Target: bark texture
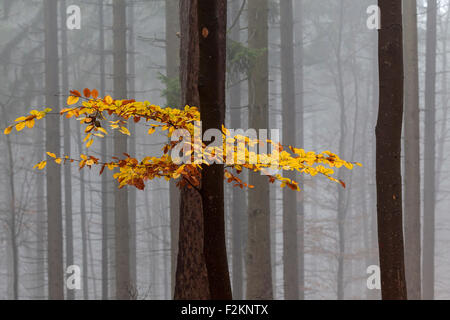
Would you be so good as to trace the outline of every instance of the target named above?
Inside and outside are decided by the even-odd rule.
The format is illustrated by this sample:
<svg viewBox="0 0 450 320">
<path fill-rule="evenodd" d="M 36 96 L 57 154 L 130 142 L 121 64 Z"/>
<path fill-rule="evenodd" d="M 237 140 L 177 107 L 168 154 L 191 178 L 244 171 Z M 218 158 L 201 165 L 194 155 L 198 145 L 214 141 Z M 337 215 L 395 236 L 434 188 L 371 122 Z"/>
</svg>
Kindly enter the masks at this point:
<svg viewBox="0 0 450 320">
<path fill-rule="evenodd" d="M 402 214 L 402 189 L 401 166 L 401 139 L 403 115 L 403 73 L 402 8 L 401 1 L 393 0 L 379 0 L 379 6 L 382 13 L 381 18 L 381 28 L 379 32 L 379 77 L 380 85 L 378 122 L 376 128 L 376 173 L 377 195 L 378 230 L 379 251 L 381 272 L 382 298 L 386 300 L 402 300 L 407 298 L 405 274 Z"/>
</svg>

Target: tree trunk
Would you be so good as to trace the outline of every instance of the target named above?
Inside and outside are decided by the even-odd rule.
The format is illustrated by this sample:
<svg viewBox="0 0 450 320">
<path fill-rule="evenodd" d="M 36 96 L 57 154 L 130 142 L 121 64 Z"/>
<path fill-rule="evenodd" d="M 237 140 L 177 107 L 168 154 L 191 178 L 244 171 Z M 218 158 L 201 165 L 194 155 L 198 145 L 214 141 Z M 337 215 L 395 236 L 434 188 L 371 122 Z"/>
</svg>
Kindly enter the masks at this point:
<svg viewBox="0 0 450 320">
<path fill-rule="evenodd" d="M 47 220 L 48 236 L 48 267 L 49 299 L 54 300 L 64 300 L 64 285 L 62 219 L 61 186 L 61 173 L 60 166 L 53 161 L 49 161 L 46 173 L 47 204 L 48 216 Z M 57 0 L 44 0 L 45 24 L 45 91 L 46 105 L 53 108 L 54 113 L 58 113 L 59 76 L 58 71 L 58 34 L 57 19 L 58 15 L 57 4 Z M 49 114 L 46 118 L 46 142 L 45 147 L 47 152 L 60 153 L 60 119 L 59 114 Z"/>
<path fill-rule="evenodd" d="M 423 240 L 422 277 L 423 299 L 430 300 L 434 300 L 435 264 L 435 185 L 435 159 L 436 155 L 435 136 L 435 130 L 436 112 L 435 108 L 436 82 L 436 52 L 437 30 L 437 0 L 429 0 L 427 3 L 427 28 L 426 51 L 426 68 L 425 91 L 425 124 L 424 143 L 425 147 L 424 154 L 424 188 L 423 213 L 424 217 L 423 226 Z"/>
<path fill-rule="evenodd" d="M 409 299 L 416 300 L 420 300 L 421 296 L 421 240 L 420 191 L 420 128 L 419 123 L 420 119 L 419 102 L 418 44 L 417 25 L 417 4 L 415 0 L 403 0 L 404 12 L 404 31 L 405 86 L 404 145 L 404 198 L 405 224 L 404 228 L 405 232 L 405 267 L 408 295 Z"/>
<path fill-rule="evenodd" d="M 233 188 L 232 191 L 232 252 L 232 280 L 233 298 L 237 300 L 241 300 L 244 298 L 243 293 L 243 286 L 244 282 L 243 271 L 243 245 L 243 218 L 245 214 L 245 193 L 238 188 Z M 232 80 L 232 86 L 230 90 L 230 103 L 231 127 L 236 129 L 242 127 L 241 116 L 241 88 L 239 76 L 235 76 Z M 231 31 L 231 40 L 239 42 L 240 40 L 240 30 L 241 26 L 239 17 L 241 4 L 241 0 L 234 0 L 232 3 L 232 18 L 228 21 L 233 21 L 237 19 L 235 24 Z"/>
<path fill-rule="evenodd" d="M 179 0 L 166 0 L 165 14 L 166 18 L 165 24 L 166 28 L 166 76 L 170 79 L 179 78 L 179 38 L 176 36 L 180 29 L 178 11 L 179 13 Z M 176 186 L 176 182 L 172 181 L 169 183 L 170 203 L 170 240 L 171 246 L 170 250 L 171 254 L 171 296 L 174 295 L 175 284 L 176 266 L 178 247 L 179 212 L 180 191 Z M 168 97 L 167 104 L 169 105 L 170 102 Z M 172 107 L 182 107 L 180 106 L 169 106 Z"/>
<path fill-rule="evenodd" d="M 283 144 L 292 146 L 296 146 L 296 112 L 294 58 L 294 36 L 293 5 L 292 0 L 285 0 L 280 2 L 280 19 L 281 57 L 282 106 Z M 283 250 L 284 292 L 286 300 L 297 300 L 299 297 L 298 268 L 298 254 L 296 193 L 288 188 L 283 188 Z M 284 176 L 292 180 L 296 180 L 296 176 L 295 171 L 289 171 Z"/>
<path fill-rule="evenodd" d="M 130 287 L 136 294 L 137 286 L 137 254 L 136 213 L 136 205 L 137 189 L 132 187 L 128 189 L 129 210 L 130 254 Z M 135 38 L 134 25 L 135 21 L 134 14 L 134 4 L 130 0 L 128 8 L 128 21 L 129 25 L 128 30 L 128 41 L 129 45 L 128 54 L 128 63 L 129 67 L 128 74 L 128 94 L 134 97 L 136 93 L 135 86 Z M 136 157 L 136 126 L 134 121 L 129 121 L 129 129 L 131 134 L 128 145 L 129 149 L 129 154 Z"/>
<path fill-rule="evenodd" d="M 101 265 L 102 275 L 102 300 L 108 300 L 109 297 L 108 292 L 109 277 L 108 256 L 108 215 L 108 182 L 109 170 L 106 170 L 101 177 L 101 208 L 102 230 L 102 242 L 101 249 L 102 261 Z M 100 61 L 99 65 L 100 81 L 100 92 L 101 96 L 105 95 L 105 57 L 104 18 L 104 5 L 103 0 L 101 0 L 99 4 L 99 10 L 98 15 L 99 23 L 99 47 Z M 102 159 L 107 159 L 107 141 L 108 137 L 101 139 L 101 151 Z"/>
<path fill-rule="evenodd" d="M 84 301 L 89 299 L 88 291 L 88 273 L 87 240 L 87 229 L 86 208 L 85 189 L 86 191 L 85 175 L 84 170 L 79 171 L 80 177 L 80 214 L 81 222 L 80 220 L 81 230 L 81 236 L 82 258 L 82 265 L 81 272 L 83 296 Z M 79 154 L 83 154 L 83 143 L 81 135 L 82 128 L 77 128 L 77 132 L 78 148 Z"/>
<path fill-rule="evenodd" d="M 201 111 L 201 119 L 204 132 L 209 129 L 221 129 L 225 119 L 225 88 L 226 66 L 226 48 L 227 4 L 226 0 L 211 1 L 207 0 L 198 0 L 198 29 L 200 34 L 199 47 L 199 71 L 198 86 Z M 227 259 L 225 235 L 224 202 L 224 165 L 213 164 L 202 168 L 202 185 L 201 189 L 204 223 L 204 247 L 211 299 L 218 300 L 228 300 L 232 299 Z"/>
<path fill-rule="evenodd" d="M 181 191 L 179 219 L 179 236 L 176 278 L 174 298 L 178 300 L 205 300 L 210 298 L 208 278 L 204 254 L 204 236 L 202 202 L 200 194 L 195 190 L 186 186 Z M 200 106 L 198 87 L 199 63 L 199 36 L 198 31 L 197 0 L 180 0 L 180 7 L 181 45 L 180 51 L 181 67 L 180 69 L 181 94 L 183 105 Z"/>
<path fill-rule="evenodd" d="M 339 152 L 342 158 L 344 156 L 346 147 L 346 111 L 345 106 L 346 106 L 344 82 L 342 50 L 343 42 L 345 4 L 341 1 L 339 4 L 339 14 L 338 18 L 339 22 L 338 26 L 338 36 L 336 53 L 336 66 L 337 70 L 336 79 L 337 88 L 336 88 L 338 99 L 340 114 L 340 119 L 339 123 L 340 127 L 339 148 Z M 338 258 L 337 283 L 337 299 L 342 301 L 345 297 L 345 275 L 344 271 L 345 263 L 345 254 L 346 250 L 345 246 L 346 226 L 346 194 L 344 189 L 339 185 L 337 185 L 338 198 L 337 201 L 337 213 L 338 235 L 338 245 L 339 249 Z M 344 174 L 340 170 L 339 175 L 339 180 L 345 180 Z"/>
<path fill-rule="evenodd" d="M 297 67 L 296 81 L 297 97 L 296 102 L 297 124 L 297 145 L 304 146 L 304 69 L 303 65 L 304 61 L 303 38 L 303 0 L 296 0 L 294 3 L 295 17 L 295 21 L 297 24 L 295 31 L 295 40 L 296 48 L 295 53 L 296 59 L 295 64 Z M 305 298 L 305 287 L 304 246 L 304 200 L 303 193 L 297 195 L 298 235 L 298 244 L 299 258 L 298 262 L 299 266 L 299 281 L 299 299 L 304 300 Z M 298 177 L 300 188 L 303 189 L 302 177 Z"/>
<path fill-rule="evenodd" d="M 381 28 L 379 32 L 379 65 L 380 95 L 378 121 L 376 128 L 376 144 L 377 148 L 376 161 L 378 230 L 379 251 L 381 274 L 382 296 L 384 300 L 407 299 L 405 273 L 402 215 L 401 145 L 401 140 L 403 113 L 403 64 L 402 31 L 402 8 L 401 1 L 395 0 L 379 0 L 379 6 L 382 13 L 381 18 Z"/>
<path fill-rule="evenodd" d="M 64 188 L 65 230 L 66 268 L 74 264 L 73 239 L 72 203 L 72 175 L 70 161 L 64 165 Z M 65 95 L 67 95 L 69 91 L 69 71 L 68 48 L 67 29 L 64 24 L 61 27 L 61 61 L 62 91 L 63 95 L 61 99 L 61 105 L 65 104 Z M 64 135 L 63 139 L 64 147 L 64 155 L 71 157 L 71 138 L 70 119 L 64 117 L 63 124 L 63 129 Z M 75 290 L 67 288 L 66 291 L 66 300 L 75 300 Z M 64 0 L 60 2 L 60 13 L 61 17 L 66 17 L 66 1 Z"/>
<path fill-rule="evenodd" d="M 249 173 L 249 184 L 256 187 L 248 191 L 248 233 L 247 256 L 247 299 L 273 299 L 272 279 L 270 245 L 270 202 L 269 187 L 267 177 L 253 173 Z M 248 43 L 250 49 L 260 49 L 264 50 L 258 58 L 249 73 L 249 128 L 257 129 L 268 129 L 268 23 L 268 0 L 248 0 L 248 24 L 249 36 Z"/>
<path fill-rule="evenodd" d="M 115 223 L 115 244 L 116 266 L 116 298 L 119 300 L 127 300 L 131 298 L 130 291 L 130 263 L 129 258 L 130 254 L 129 245 L 129 222 L 128 199 L 128 193 L 126 188 L 120 189 L 116 187 L 114 191 Z M 114 95 L 116 99 L 127 99 L 127 61 L 126 28 L 126 0 L 113 0 L 113 53 Z M 119 157 L 123 156 L 123 153 L 127 152 L 127 140 L 126 136 L 115 130 L 114 137 L 114 154 Z"/>
</svg>

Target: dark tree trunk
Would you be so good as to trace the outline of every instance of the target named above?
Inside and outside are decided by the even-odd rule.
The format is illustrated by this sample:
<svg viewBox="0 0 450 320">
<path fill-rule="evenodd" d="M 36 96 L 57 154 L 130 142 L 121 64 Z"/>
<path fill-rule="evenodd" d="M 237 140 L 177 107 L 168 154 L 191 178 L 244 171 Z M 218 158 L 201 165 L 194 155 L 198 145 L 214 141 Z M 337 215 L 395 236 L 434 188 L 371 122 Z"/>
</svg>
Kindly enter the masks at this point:
<svg viewBox="0 0 450 320">
<path fill-rule="evenodd" d="M 405 273 L 402 215 L 402 189 L 401 166 L 401 139 L 403 115 L 403 69 L 402 26 L 402 8 L 401 1 L 395 0 L 379 0 L 379 6 L 382 13 L 381 18 L 381 28 L 379 32 L 379 59 L 380 95 L 378 121 L 376 128 L 376 145 L 377 149 L 376 158 L 377 201 L 378 221 L 378 231 L 382 292 L 382 298 L 386 300 L 407 299 Z"/>
<path fill-rule="evenodd" d="M 225 89 L 226 67 L 226 50 L 227 0 L 212 1 L 208 0 L 198 0 L 198 31 L 200 35 L 199 39 L 199 75 L 198 86 L 201 111 L 201 118 L 204 132 L 209 129 L 221 129 L 225 119 Z M 220 300 L 227 300 L 232 298 L 226 251 L 224 209 L 224 165 L 214 164 L 209 166 L 204 166 L 202 170 L 202 185 L 201 189 L 204 221 L 204 244 L 205 258 L 207 267 L 211 299 Z"/>
<path fill-rule="evenodd" d="M 194 299 L 195 300 L 205 300 L 210 298 L 208 278 L 204 254 L 204 236 L 202 202 L 200 194 L 195 190 L 186 186 L 181 191 L 179 225 L 179 233 L 177 266 L 174 298 L 180 300 Z M 197 0 L 180 0 L 180 7 L 181 44 L 180 53 L 181 64 L 180 73 L 182 103 L 186 105 L 200 106 L 198 88 L 199 60 Z"/>
</svg>

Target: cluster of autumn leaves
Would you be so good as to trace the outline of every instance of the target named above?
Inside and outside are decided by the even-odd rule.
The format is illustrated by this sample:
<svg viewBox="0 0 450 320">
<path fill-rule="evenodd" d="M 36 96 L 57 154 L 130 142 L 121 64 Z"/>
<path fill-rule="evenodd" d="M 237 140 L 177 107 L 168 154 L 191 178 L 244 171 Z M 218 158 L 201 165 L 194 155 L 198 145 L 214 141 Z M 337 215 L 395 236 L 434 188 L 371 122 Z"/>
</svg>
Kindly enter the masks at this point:
<svg viewBox="0 0 450 320">
<path fill-rule="evenodd" d="M 263 141 L 240 135 L 233 136 L 229 130 L 223 127 L 222 131 L 224 144 L 222 150 L 214 148 L 214 152 L 203 143 L 195 143 L 194 139 L 182 139 L 164 143 L 161 156 L 148 156 L 139 160 L 126 153 L 122 158 L 112 157 L 110 161 L 103 161 L 93 156 L 80 154 L 78 159 L 57 155 L 48 151 L 47 156 L 58 164 L 78 162 L 80 168 L 98 166 L 101 174 L 107 169 L 112 171 L 118 169 L 114 176 L 121 188 L 129 184 L 141 190 L 145 188 L 145 181 L 157 178 L 178 179 L 178 186 L 199 187 L 202 165 L 210 165 L 208 158 L 217 158 L 218 154 L 225 165 L 224 175 L 227 182 L 239 187 L 253 187 L 243 182 L 238 176 L 244 169 L 265 174 L 271 183 L 279 181 L 282 187 L 288 187 L 294 190 L 300 191 L 298 183 L 279 174 L 269 174 L 269 169 L 295 171 L 313 176 L 322 175 L 331 180 L 340 183 L 345 187 L 345 183 L 333 177 L 334 169 L 344 167 L 350 170 L 356 165 L 361 166 L 361 164 L 344 161 L 335 154 L 327 151 L 318 154 L 289 146 L 284 146 L 270 140 Z M 60 114 L 68 118 L 76 118 L 85 128 L 84 142 L 87 148 L 91 147 L 96 138 L 103 138 L 109 134 L 106 128 L 116 130 L 125 135 L 131 135 L 126 123 L 130 121 L 145 123 L 148 128 L 148 134 L 152 135 L 157 130 L 166 131 L 169 139 L 176 130 L 184 130 L 190 133 L 191 137 L 195 137 L 195 125 L 200 119 L 200 113 L 197 108 L 188 106 L 183 109 L 162 108 L 147 101 L 141 102 L 133 100 L 114 100 L 110 95 L 100 99 L 97 90 L 83 89 L 83 96 L 78 90 L 71 91 L 67 101 L 68 108 L 61 110 Z M 32 110 L 29 115 L 17 118 L 14 124 L 4 129 L 4 134 L 10 134 L 15 126 L 16 131 L 34 127 L 35 121 L 43 118 L 52 110 L 48 108 L 42 111 Z M 192 151 L 192 161 L 177 164 L 171 157 L 170 151 L 181 145 Z M 257 154 L 252 151 L 254 146 L 263 143 L 272 144 L 272 153 Z M 34 166 L 41 170 L 45 168 L 47 161 L 44 160 Z M 199 162 L 194 159 L 195 151 L 204 154 Z M 226 149 L 230 142 L 234 145 L 231 151 Z M 235 142 L 245 142 L 239 148 L 235 146 Z M 229 161 L 231 157 L 245 161 Z M 249 161 L 252 157 L 255 161 Z"/>
</svg>

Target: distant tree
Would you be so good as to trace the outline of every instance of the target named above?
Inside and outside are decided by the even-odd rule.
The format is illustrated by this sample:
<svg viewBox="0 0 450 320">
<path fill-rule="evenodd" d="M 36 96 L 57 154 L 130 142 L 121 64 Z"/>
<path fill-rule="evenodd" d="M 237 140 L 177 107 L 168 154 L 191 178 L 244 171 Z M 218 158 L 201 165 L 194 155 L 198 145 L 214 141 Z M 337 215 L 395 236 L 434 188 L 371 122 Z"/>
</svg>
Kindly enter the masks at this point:
<svg viewBox="0 0 450 320">
<path fill-rule="evenodd" d="M 255 190 L 249 190 L 248 197 L 248 233 L 246 262 L 247 282 L 247 299 L 273 299 L 270 241 L 270 207 L 269 186 L 266 180 L 261 175 L 250 173 L 248 181 L 255 186 Z M 250 69 L 248 78 L 249 94 L 249 114 L 248 127 L 256 130 L 261 129 L 268 129 L 269 125 L 268 113 L 269 95 L 268 50 L 268 21 L 269 5 L 268 0 L 248 0 L 248 48 L 262 51 Z"/>
<path fill-rule="evenodd" d="M 424 186 L 423 213 L 424 217 L 423 224 L 423 236 L 422 281 L 423 299 L 430 300 L 434 299 L 435 271 L 435 226 L 436 178 L 435 174 L 436 166 L 436 130 L 435 126 L 436 118 L 436 68 L 437 24 L 437 15 L 438 9 L 437 4 L 437 0 L 428 0 L 427 5 L 426 62 L 425 89 L 425 116 L 424 139 Z"/>
<path fill-rule="evenodd" d="M 421 243 L 420 176 L 421 169 L 420 162 L 420 128 L 419 91 L 418 48 L 417 19 L 417 4 L 415 0 L 403 0 L 404 12 L 404 37 L 405 81 L 405 99 L 404 106 L 405 110 L 404 141 L 404 184 L 405 188 L 404 195 L 405 227 L 405 263 L 408 298 L 414 300 L 420 299 L 421 295 Z"/>
<path fill-rule="evenodd" d="M 292 0 L 285 0 L 280 2 L 280 12 L 281 64 L 282 92 L 282 96 L 283 142 L 289 145 L 296 145 L 296 108 L 295 89 L 296 85 L 295 81 L 294 54 L 294 9 Z M 296 194 L 286 188 L 283 193 L 283 249 L 284 285 L 285 299 L 290 300 L 297 300 L 299 297 L 299 268 L 298 264 L 297 207 Z M 295 179 L 295 172 L 290 172 L 285 176 L 291 179 Z"/>
<path fill-rule="evenodd" d="M 61 168 L 54 163 L 48 166 L 46 174 L 47 218 L 48 238 L 48 266 L 49 300 L 60 300 L 64 299 L 63 235 L 62 216 L 61 185 Z M 45 101 L 47 105 L 58 106 L 59 81 L 58 52 L 58 25 L 57 21 L 58 13 L 58 0 L 44 0 L 45 36 Z M 60 151 L 60 121 L 58 117 L 54 115 L 50 115 L 46 118 L 45 141 L 46 150 Z"/>
</svg>

